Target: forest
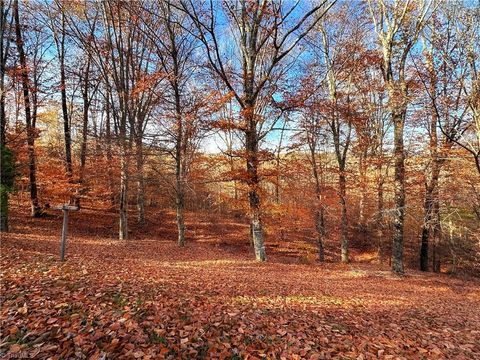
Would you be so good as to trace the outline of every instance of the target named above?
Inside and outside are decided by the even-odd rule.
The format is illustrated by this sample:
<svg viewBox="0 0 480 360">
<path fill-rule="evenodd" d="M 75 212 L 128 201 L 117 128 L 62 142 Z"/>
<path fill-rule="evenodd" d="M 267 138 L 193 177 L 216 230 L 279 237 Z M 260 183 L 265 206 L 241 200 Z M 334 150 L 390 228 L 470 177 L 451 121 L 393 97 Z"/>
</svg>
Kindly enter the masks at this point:
<svg viewBox="0 0 480 360">
<path fill-rule="evenodd" d="M 1 266 L 0 355 L 6 358 L 81 359 L 472 359 L 480 356 L 480 1 L 470 0 L 0 0 L 0 67 L 1 173 L 0 196 Z"/>
</svg>

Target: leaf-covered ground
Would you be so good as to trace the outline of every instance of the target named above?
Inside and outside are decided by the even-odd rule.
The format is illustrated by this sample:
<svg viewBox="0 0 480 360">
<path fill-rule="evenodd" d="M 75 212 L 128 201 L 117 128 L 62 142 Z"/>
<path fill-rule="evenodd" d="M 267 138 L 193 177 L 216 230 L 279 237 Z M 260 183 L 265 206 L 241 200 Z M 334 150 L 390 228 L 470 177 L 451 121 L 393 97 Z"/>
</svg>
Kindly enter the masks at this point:
<svg viewBox="0 0 480 360">
<path fill-rule="evenodd" d="M 354 263 L 350 265 L 287 263 L 270 248 L 271 262 L 260 264 L 252 260 L 247 246 L 232 246 L 221 239 L 207 238 L 198 230 L 197 240 L 180 249 L 173 243 L 168 221 L 159 221 L 159 234 L 150 233 L 125 243 L 114 240 L 113 216 L 86 211 L 73 215 L 66 263 L 58 263 L 60 217 L 33 220 L 13 215 L 11 234 L 2 234 L 1 255 L 1 326 L 0 355 L 36 358 L 73 359 L 180 359 L 220 358 L 225 359 L 377 359 L 469 359 L 480 358 L 480 281 L 411 271 L 403 278 L 393 277 L 388 270 L 374 265 Z"/>
</svg>

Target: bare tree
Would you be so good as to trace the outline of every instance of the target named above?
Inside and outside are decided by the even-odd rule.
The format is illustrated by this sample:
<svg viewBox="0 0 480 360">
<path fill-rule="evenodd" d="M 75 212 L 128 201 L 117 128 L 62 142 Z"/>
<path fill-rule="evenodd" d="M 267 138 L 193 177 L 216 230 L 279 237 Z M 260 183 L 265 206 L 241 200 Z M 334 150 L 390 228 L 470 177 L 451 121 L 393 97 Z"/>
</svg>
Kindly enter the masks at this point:
<svg viewBox="0 0 480 360">
<path fill-rule="evenodd" d="M 238 149 L 236 145 L 240 142 L 235 131 L 235 117 L 236 113 L 234 107 L 234 102 L 230 98 L 220 110 L 220 118 L 216 123 L 218 130 L 217 134 L 223 144 L 218 146 L 223 155 L 227 158 L 229 170 L 229 179 L 233 184 L 233 195 L 235 200 L 239 200 L 239 190 L 238 188 L 239 180 L 237 168 L 238 168 L 237 160 L 241 157 L 238 153 Z M 218 84 L 214 84 L 220 88 L 221 88 Z"/>
<path fill-rule="evenodd" d="M 92 56 L 90 52 L 86 51 L 84 54 L 86 59 L 80 71 L 79 78 L 81 84 L 82 104 L 82 126 L 81 130 L 80 161 L 80 166 L 78 172 L 78 182 L 80 186 L 79 193 L 75 198 L 75 202 L 78 207 L 80 205 L 81 197 L 85 192 L 84 186 L 85 184 L 85 179 L 87 156 L 88 133 L 89 117 L 91 110 L 92 103 L 96 95 L 100 82 L 93 79 L 93 69 L 94 65 L 92 60 Z"/>
<path fill-rule="evenodd" d="M 464 47 L 465 39 L 461 31 L 464 13 L 456 4 L 445 3 L 440 6 L 435 16 L 431 19 L 423 36 L 423 56 L 421 65 L 415 64 L 419 79 L 423 85 L 427 112 L 426 117 L 431 120 L 426 124 L 429 140 L 429 159 L 425 167 L 424 219 L 421 234 L 420 269 L 427 272 L 429 268 L 430 237 L 433 237 L 432 260 L 432 267 L 435 272 L 440 271 L 440 257 L 439 250 L 442 234 L 440 220 L 440 185 L 439 180 L 442 168 L 449 155 L 451 147 L 456 143 L 461 143 L 471 134 L 467 134 L 474 118 L 474 112 L 469 116 L 470 107 L 469 94 L 465 87 L 470 77 L 470 47 Z M 470 150 L 476 151 L 471 146 Z"/>
<path fill-rule="evenodd" d="M 238 57 L 235 62 L 227 59 L 220 40 L 225 29 L 219 27 L 218 20 L 219 10 L 212 0 L 200 4 L 191 0 L 180 0 L 182 8 L 192 19 L 198 31 L 198 37 L 204 46 L 210 67 L 215 74 L 221 79 L 237 101 L 242 117 L 242 123 L 239 128 L 244 134 L 245 142 L 246 182 L 248 186 L 248 196 L 252 234 L 256 260 L 265 261 L 266 257 L 261 211 L 259 166 L 259 143 L 261 139 L 261 130 L 264 120 L 259 112 L 259 106 L 272 96 L 272 88 L 277 78 L 274 74 L 281 66 L 285 59 L 296 47 L 334 3 L 325 0 L 307 10 L 300 16 L 296 16 L 300 8 L 300 1 L 290 6 L 280 2 L 272 2 L 265 0 L 250 1 L 242 0 L 225 3 L 223 7 L 224 17 L 228 19 L 229 35 L 234 37 L 238 49 L 235 53 Z"/>
<path fill-rule="evenodd" d="M 461 51 L 460 59 L 456 60 L 461 62 L 465 71 L 460 73 L 464 75 L 463 82 L 459 83 L 468 105 L 467 111 L 462 118 L 452 119 L 446 116 L 439 124 L 442 134 L 457 145 L 472 155 L 478 174 L 480 174 L 480 79 L 479 75 L 480 61 L 480 9 L 477 5 L 470 8 L 451 3 L 443 6 L 448 12 L 445 16 L 450 17 L 451 28 L 447 29 L 453 37 L 452 41 L 457 41 L 461 44 L 459 49 L 454 49 L 456 52 Z M 441 55 L 451 58 L 451 54 L 446 53 L 444 48 Z M 451 73 L 453 70 L 451 61 L 449 65 L 445 65 Z M 450 40 L 447 44 L 451 44 Z"/>
<path fill-rule="evenodd" d="M 334 150 L 338 166 L 338 191 L 341 209 L 341 232 L 340 236 L 341 248 L 341 261 L 345 263 L 349 262 L 347 205 L 346 178 L 347 157 L 352 138 L 353 115 L 353 82 L 352 75 L 358 61 L 357 57 L 360 53 L 358 49 L 346 58 L 346 53 L 351 51 L 353 46 L 361 46 L 362 41 L 359 35 L 359 28 L 352 23 L 357 23 L 353 16 L 346 16 L 353 11 L 347 7 L 343 7 L 336 15 L 337 22 L 328 15 L 319 25 L 319 30 L 321 41 L 321 47 L 326 75 L 325 85 L 327 94 L 326 111 L 325 119 L 333 139 Z"/>
<path fill-rule="evenodd" d="M 317 242 L 319 261 L 322 262 L 325 260 L 325 241 L 327 233 L 326 228 L 324 195 L 325 181 L 325 164 L 319 151 L 320 147 L 327 142 L 327 131 L 325 122 L 323 116 L 313 107 L 305 106 L 299 123 L 300 137 L 299 142 L 302 144 L 306 143 L 308 150 L 308 157 L 311 167 L 314 183 L 315 202 L 314 213 L 315 228 L 317 235 Z"/>
<path fill-rule="evenodd" d="M 46 4 L 46 22 L 52 34 L 56 49 L 60 76 L 59 81 L 59 85 L 61 96 L 61 103 L 64 135 L 65 157 L 65 161 L 66 173 L 70 183 L 72 182 L 73 178 L 72 151 L 71 120 L 71 114 L 69 114 L 69 109 L 67 95 L 67 86 L 66 81 L 67 77 L 66 72 L 66 48 L 67 34 L 65 9 L 62 2 L 56 0 L 51 4 Z"/>
<path fill-rule="evenodd" d="M 144 21 L 140 21 L 134 24 L 138 29 L 134 38 L 134 50 L 137 55 L 131 60 L 130 79 L 132 93 L 130 97 L 130 113 L 129 120 L 135 147 L 135 161 L 136 173 L 134 179 L 137 187 L 136 192 L 137 220 L 139 225 L 143 226 L 145 223 L 145 177 L 144 170 L 145 156 L 144 145 L 144 137 L 151 115 L 152 110 L 162 96 L 159 95 L 159 85 L 164 78 L 164 73 L 158 70 L 157 66 L 156 49 L 149 36 L 148 31 L 150 24 Z M 149 16 L 144 12 L 145 8 L 140 2 L 127 6 L 131 13 L 137 13 L 139 19 L 145 19 Z"/>
<path fill-rule="evenodd" d="M 7 70 L 7 63 L 10 53 L 11 34 L 13 27 L 13 16 L 11 15 L 12 1 L 1 0 L 0 3 L 0 142 L 1 146 L 6 146 L 6 131 L 7 121 L 5 109 L 5 100 L 6 90 L 5 77 Z"/>
<path fill-rule="evenodd" d="M 109 104 L 107 113 L 109 117 L 113 117 L 114 123 L 118 124 L 118 133 L 117 138 L 120 151 L 119 231 L 119 239 L 128 239 L 127 217 L 128 207 L 130 154 L 134 142 L 137 154 L 137 172 L 138 186 L 137 197 L 140 223 L 144 222 L 143 155 L 143 147 L 142 140 L 149 111 L 152 105 L 152 95 L 155 90 L 155 86 L 149 89 L 148 75 L 151 68 L 151 56 L 148 40 L 141 28 L 142 21 L 139 16 L 130 16 L 137 13 L 142 3 L 127 3 L 115 0 L 109 0 L 101 3 L 91 2 L 84 2 L 84 23 L 80 26 L 77 17 L 70 19 L 69 25 L 75 33 L 77 39 L 92 56 L 92 60 L 101 72 L 105 88 L 105 96 Z"/>
<path fill-rule="evenodd" d="M 391 129 L 391 123 L 385 101 L 386 97 L 385 88 L 382 82 L 380 70 L 381 56 L 377 51 L 364 47 L 358 60 L 359 65 L 355 74 L 354 86 L 357 97 L 357 106 L 361 115 L 359 120 L 354 123 L 356 137 L 353 152 L 358 158 L 359 192 L 359 230 L 364 234 L 369 229 L 372 221 L 375 225 L 377 248 L 377 254 L 381 263 L 384 259 L 384 251 L 383 240 L 385 227 L 384 190 L 384 184 L 388 175 L 389 159 L 385 149 L 387 135 Z M 373 216 L 367 217 L 367 200 L 373 197 L 370 191 L 371 183 L 367 176 L 373 170 L 375 181 L 375 211 Z"/>
<path fill-rule="evenodd" d="M 191 160 L 194 141 L 198 134 L 197 119 L 195 113 L 200 107 L 194 84 L 196 71 L 198 67 L 194 60 L 194 54 L 198 44 L 198 40 L 195 35 L 195 28 L 189 16 L 182 11 L 170 1 L 167 1 L 154 5 L 147 9 L 148 15 L 145 19 L 146 31 L 153 45 L 158 64 L 158 72 L 164 74 L 165 82 L 163 89 L 163 102 L 160 106 L 162 112 L 166 118 L 165 128 L 167 137 L 173 144 L 174 150 L 170 151 L 175 163 L 175 192 L 176 214 L 179 246 L 185 246 L 185 203 L 188 167 Z"/>
<path fill-rule="evenodd" d="M 371 16 L 380 45 L 383 56 L 382 68 L 383 78 L 387 89 L 388 99 L 388 105 L 394 127 L 394 150 L 395 174 L 394 178 L 395 198 L 394 230 L 392 248 L 392 271 L 399 274 L 404 274 L 403 255 L 403 248 L 405 209 L 405 163 L 404 142 L 403 138 L 406 114 L 409 101 L 409 86 L 405 70 L 408 56 L 423 29 L 432 6 L 433 0 L 423 0 L 415 2 L 408 0 L 396 1 L 392 3 L 383 0 L 375 1 L 368 0 Z"/>
<path fill-rule="evenodd" d="M 9 191 L 8 186 L 5 182 L 11 182 L 5 173 L 5 168 L 7 164 L 3 163 L 9 158 L 12 158 L 9 151 L 6 146 L 7 144 L 6 138 L 7 122 L 5 107 L 6 89 L 5 78 L 7 67 L 7 62 L 10 56 L 10 45 L 11 33 L 13 29 L 13 17 L 11 13 L 12 5 L 12 1 L 5 2 L 4 0 L 0 0 L 0 148 L 2 159 L 2 172 L 0 190 L 0 231 L 8 231 L 8 205 Z"/>
<path fill-rule="evenodd" d="M 26 123 L 27 139 L 29 163 L 29 175 L 30 191 L 31 211 L 32 217 L 37 217 L 41 216 L 41 208 L 39 204 L 37 187 L 36 174 L 35 138 L 35 128 L 36 108 L 35 99 L 33 106 L 33 115 L 32 112 L 32 106 L 30 90 L 32 85 L 30 81 L 29 72 L 26 55 L 24 49 L 24 42 L 22 34 L 22 24 L 20 23 L 19 8 L 18 0 L 14 0 L 13 5 L 13 10 L 15 22 L 16 43 L 19 56 L 21 75 L 21 79 L 23 91 L 25 117 Z"/>
</svg>

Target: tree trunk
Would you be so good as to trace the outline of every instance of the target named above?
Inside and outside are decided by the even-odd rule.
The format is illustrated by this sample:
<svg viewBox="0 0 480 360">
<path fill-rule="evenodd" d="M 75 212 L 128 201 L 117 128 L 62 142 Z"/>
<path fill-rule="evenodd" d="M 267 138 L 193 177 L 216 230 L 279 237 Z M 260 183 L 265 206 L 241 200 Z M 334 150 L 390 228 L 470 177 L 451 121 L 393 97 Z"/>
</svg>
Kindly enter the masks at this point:
<svg viewBox="0 0 480 360">
<path fill-rule="evenodd" d="M 71 182 L 71 180 L 73 171 L 72 164 L 71 141 L 71 137 L 70 124 L 68 114 L 68 110 L 66 101 L 67 101 L 66 97 L 65 84 L 64 74 L 60 76 L 63 78 L 61 86 L 62 88 L 61 92 L 62 102 L 62 108 L 64 127 L 65 151 L 65 155 L 66 167 L 67 175 Z M 60 74 L 64 73 L 63 69 Z"/>
<path fill-rule="evenodd" d="M 438 196 L 433 195 L 435 199 L 433 205 L 432 217 L 433 223 L 433 241 L 432 264 L 432 268 L 435 273 L 439 273 L 441 270 L 441 254 L 440 252 L 441 234 L 440 213 Z M 437 189 L 434 193 L 439 191 Z"/>
<path fill-rule="evenodd" d="M 71 130 L 67 102 L 66 86 L 65 63 L 65 50 L 64 46 L 65 38 L 65 22 L 63 8 L 62 11 L 62 27 L 60 37 L 60 39 L 57 38 L 57 49 L 59 58 L 60 72 L 61 105 L 62 109 L 63 121 L 64 136 L 65 148 L 65 155 L 67 177 L 71 183 L 72 179 L 72 171 L 73 173 L 72 164 L 71 141 Z"/>
<path fill-rule="evenodd" d="M 276 204 L 280 204 L 280 182 L 281 178 L 280 173 L 280 165 L 282 144 L 286 127 L 286 121 L 284 121 L 283 124 L 280 135 L 279 142 L 276 153 L 276 173 L 275 194 L 275 198 Z"/>
<path fill-rule="evenodd" d="M 176 175 L 175 189 L 176 191 L 176 211 L 178 235 L 178 245 L 182 247 L 185 246 L 185 222 L 184 218 L 185 204 L 185 161 L 187 140 L 185 132 L 182 114 L 181 97 L 180 88 L 178 82 L 174 80 L 173 87 L 175 100 L 176 132 L 177 130 L 175 147 Z M 174 73 L 177 75 L 179 70 L 176 56 L 174 59 Z"/>
<path fill-rule="evenodd" d="M 6 91 L 5 86 L 5 79 L 7 54 L 4 52 L 8 52 L 8 48 L 4 50 L 4 41 L 6 28 L 7 24 L 4 24 L 4 20 L 7 20 L 3 18 L 4 10 L 4 4 L 3 0 L 2 0 L 0 9 L 1 13 L 0 15 L 1 17 L 1 29 L 2 33 L 0 35 L 0 146 L 5 146 L 6 142 L 6 128 L 7 122 L 5 108 L 5 95 Z"/>
<path fill-rule="evenodd" d="M 431 193 L 431 188 L 428 186 L 426 186 L 425 196 L 424 203 L 424 221 L 422 227 L 421 237 L 420 260 L 420 271 L 428 271 L 429 245 L 429 240 L 431 221 L 432 208 Z"/>
<path fill-rule="evenodd" d="M 378 174 L 377 185 L 377 214 L 376 218 L 377 224 L 377 255 L 380 263 L 384 263 L 384 251 L 383 247 L 384 227 L 384 206 L 383 189 L 384 181 L 382 173 L 382 164 L 380 163 L 377 169 Z"/>
<path fill-rule="evenodd" d="M 120 175 L 120 192 L 119 215 L 119 240 L 128 240 L 128 217 L 127 219 L 128 211 L 128 168 L 129 162 L 128 155 L 129 147 L 126 135 L 126 113 L 124 113 L 120 122 L 120 160 L 121 164 Z"/>
<path fill-rule="evenodd" d="M 338 181 L 339 191 L 338 189 L 339 202 L 341 207 L 340 226 L 341 260 L 344 264 L 349 262 L 348 239 L 348 226 L 347 211 L 346 188 L 346 177 L 345 173 L 346 163 L 346 156 L 350 141 L 350 135 L 351 125 L 349 124 L 348 134 L 343 149 L 341 149 L 340 140 L 340 125 L 334 109 L 332 112 L 332 121 L 330 124 L 332 131 L 338 167 Z M 336 100 L 336 95 L 332 92 L 331 98 Z"/>
<path fill-rule="evenodd" d="M 339 193 L 341 209 L 341 260 L 344 264 L 349 262 L 348 235 L 347 211 L 346 196 L 346 179 L 343 167 L 343 165 L 340 170 L 339 179 Z"/>
<path fill-rule="evenodd" d="M 107 97 L 105 105 L 106 119 L 105 118 L 106 126 L 106 154 L 108 165 L 108 180 L 110 192 L 110 203 L 112 207 L 115 206 L 115 191 L 113 170 L 112 166 L 113 163 L 112 144 L 111 117 L 110 116 L 110 103 Z"/>
<path fill-rule="evenodd" d="M 0 28 L 1 32 L 0 37 L 0 150 L 3 152 L 6 148 L 6 128 L 7 122 L 5 108 L 5 92 L 6 94 L 5 84 L 6 62 L 8 57 L 9 47 L 9 40 L 10 36 L 7 32 L 8 23 L 6 22 L 7 18 L 8 9 L 5 9 L 5 4 L 3 0 L 0 3 Z M 8 232 L 8 190 L 2 186 L 0 190 L 0 232 Z"/>
<path fill-rule="evenodd" d="M 87 151 L 88 129 L 88 117 L 89 105 L 87 89 L 84 89 L 83 96 L 83 110 L 82 133 L 82 139 L 80 155 L 80 163 L 79 180 L 80 184 L 83 184 L 85 175 L 86 159 Z"/>
<path fill-rule="evenodd" d="M 431 228 L 435 234 L 436 228 L 440 225 L 436 223 L 439 222 L 438 215 L 434 212 L 439 212 L 434 208 L 438 208 L 438 183 L 440 171 L 440 166 L 436 151 L 432 155 L 432 165 L 430 180 L 425 183 L 424 215 L 424 221 L 422 227 L 420 258 L 420 269 L 423 271 L 428 271 L 429 257 L 429 240 L 431 233 Z"/>
<path fill-rule="evenodd" d="M 322 183 L 318 169 L 317 165 L 317 161 L 315 151 L 315 145 L 309 144 L 310 148 L 310 152 L 312 168 L 315 184 L 315 193 L 317 202 L 315 212 L 315 226 L 317 234 L 317 243 L 318 247 L 319 261 L 322 262 L 325 260 L 324 241 L 326 233 L 325 228 L 324 211 L 322 195 Z"/>
<path fill-rule="evenodd" d="M 254 246 L 255 257 L 257 261 L 266 261 L 266 254 L 264 242 L 264 235 L 261 216 L 259 189 L 258 164 L 258 140 L 256 130 L 256 124 L 253 118 L 253 114 L 246 114 L 249 129 L 246 133 L 247 167 L 247 173 L 248 193 L 251 222 L 251 233 Z M 252 111 L 253 107 L 248 111 Z"/>
<path fill-rule="evenodd" d="M 438 241 L 438 237 L 440 225 L 439 212 L 439 179 L 442 162 L 438 154 L 438 138 L 437 134 L 438 116 L 436 109 L 436 93 L 437 75 L 435 71 L 430 53 L 427 57 L 427 67 L 430 75 L 431 115 L 429 127 L 430 143 L 430 160 L 429 173 L 426 174 L 425 187 L 424 214 L 424 222 L 422 226 L 422 233 L 420 255 L 420 267 L 422 271 L 428 271 L 429 261 L 429 238 L 432 234 L 434 238 L 433 261 L 433 270 L 436 271 L 436 246 Z"/>
<path fill-rule="evenodd" d="M 237 200 L 238 200 L 238 195 L 237 180 L 235 179 L 233 179 L 234 193 L 234 199 Z M 230 169 L 232 174 L 234 173 L 235 169 L 233 156 L 230 156 Z M 231 150 L 230 151 L 231 153 Z"/>
<path fill-rule="evenodd" d="M 4 83 L 5 71 L 5 67 L 2 63 L 1 67 L 0 72 L 0 145 L 1 145 L 5 146 L 6 142 L 6 128 L 7 122 L 5 108 L 5 87 Z"/>
<path fill-rule="evenodd" d="M 128 194 L 128 161 L 126 157 L 127 146 L 126 143 L 121 145 L 122 149 L 121 154 L 121 163 L 120 186 L 120 193 L 119 216 L 119 240 L 128 240 L 128 224 L 127 220 L 128 200 L 127 196 Z"/>
<path fill-rule="evenodd" d="M 391 113 L 394 126 L 394 200 L 395 206 L 393 220 L 394 229 L 392 247 L 392 271 L 398 274 L 404 274 L 403 251 L 405 208 L 405 182 L 404 147 L 403 136 L 405 112 L 394 112 Z"/>
<path fill-rule="evenodd" d="M 185 201 L 184 190 L 183 177 L 181 173 L 181 166 L 182 165 L 178 166 L 178 160 L 177 163 L 176 186 L 176 215 L 177 219 L 178 239 L 178 245 L 182 247 L 185 246 L 185 226 L 184 217 Z"/>
<path fill-rule="evenodd" d="M 1 85 L 0 86 L 0 145 L 5 145 L 6 143 L 6 128 L 7 122 L 5 108 L 5 98 L 4 77 L 4 71 L 3 66 L 2 66 L 0 78 Z"/>
<path fill-rule="evenodd" d="M 84 74 L 84 79 L 82 92 L 83 110 L 82 138 L 80 157 L 79 182 L 80 187 L 79 191 L 81 196 L 84 192 L 84 183 L 86 162 L 87 150 L 88 124 L 88 117 L 89 113 L 90 101 L 88 95 L 89 79 L 90 59 L 88 56 L 86 66 Z M 75 204 L 80 207 L 80 196 L 75 196 Z"/>
<path fill-rule="evenodd" d="M 250 203 L 250 208 L 252 212 L 251 219 L 252 236 L 253 240 L 254 246 L 255 257 L 257 261 L 266 261 L 266 255 L 264 243 L 264 236 L 261 218 L 260 208 L 258 195 L 256 191 L 252 191 L 249 193 Z"/>
<path fill-rule="evenodd" d="M 41 210 L 38 199 L 36 177 L 36 160 L 34 144 L 35 142 L 35 128 L 33 122 L 31 111 L 29 82 L 28 69 L 25 53 L 24 51 L 18 7 L 18 0 L 14 0 L 13 6 L 15 22 L 16 40 L 20 63 L 24 102 L 26 123 L 29 166 L 30 199 L 31 201 L 31 213 L 33 217 L 41 217 Z"/>
<path fill-rule="evenodd" d="M 8 204 L 9 192 L 11 191 L 14 184 L 15 170 L 15 158 L 13 152 L 4 145 L 0 143 L 0 150 L 1 156 L 0 163 L 1 167 L 0 202 L 0 231 L 5 232 L 9 232 L 8 211 Z"/>
<path fill-rule="evenodd" d="M 139 225 L 143 226 L 145 223 L 145 190 L 144 173 L 143 144 L 141 134 L 140 136 L 138 132 L 136 135 L 136 161 L 137 199 L 137 218 Z"/>
<path fill-rule="evenodd" d="M 366 177 L 367 167 L 366 163 L 367 159 L 367 153 L 366 149 L 361 151 L 359 162 L 360 192 L 359 211 L 359 227 L 360 231 L 365 232 L 366 228 L 366 218 L 365 211 L 367 195 L 367 182 Z"/>
<path fill-rule="evenodd" d="M 233 153 L 233 142 L 232 131 L 231 129 L 227 129 L 226 138 L 227 150 L 227 154 L 229 161 L 230 170 L 231 174 L 235 174 L 235 163 Z M 234 195 L 234 199 L 238 201 L 238 194 L 237 183 L 236 174 L 233 179 Z"/>
<path fill-rule="evenodd" d="M 275 200 L 276 204 L 280 204 L 280 153 L 278 152 L 276 159 L 276 172 L 275 191 Z"/>
<path fill-rule="evenodd" d="M 325 231 L 324 214 L 323 207 L 321 207 L 315 211 L 315 225 L 317 233 L 317 240 L 319 259 L 320 262 L 324 262 L 325 260 L 324 239 L 325 237 Z"/>
</svg>

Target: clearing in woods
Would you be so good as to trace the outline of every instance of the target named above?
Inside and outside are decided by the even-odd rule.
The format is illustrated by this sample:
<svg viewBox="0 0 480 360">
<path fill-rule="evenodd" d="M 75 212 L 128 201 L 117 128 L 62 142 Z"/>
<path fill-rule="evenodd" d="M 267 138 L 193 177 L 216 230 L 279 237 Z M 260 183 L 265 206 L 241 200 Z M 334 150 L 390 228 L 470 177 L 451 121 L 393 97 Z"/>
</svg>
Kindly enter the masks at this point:
<svg viewBox="0 0 480 360">
<path fill-rule="evenodd" d="M 2 234 L 1 257 L 2 272 L 1 293 L 2 298 L 0 354 L 36 358 L 132 359 L 176 358 L 195 359 L 207 358 L 364 359 L 372 358 L 465 359 L 480 358 L 480 281 L 410 271 L 402 278 L 391 275 L 389 270 L 373 264 L 354 263 L 347 266 L 331 263 L 319 265 L 290 262 L 272 243 L 268 249 L 269 263 L 258 263 L 253 260 L 248 245 L 241 239 L 245 225 L 230 223 L 216 226 L 223 231 L 212 237 L 212 228 L 198 216 L 198 226 L 194 227 L 196 237 L 180 250 L 175 242 L 175 225 L 173 215 L 165 213 L 147 234 L 136 230 L 137 238 L 123 243 L 115 239 L 115 215 L 84 210 L 71 216 L 65 264 L 58 261 L 61 215 L 40 219 L 29 219 L 13 210 L 11 221 L 12 233 Z"/>
</svg>

